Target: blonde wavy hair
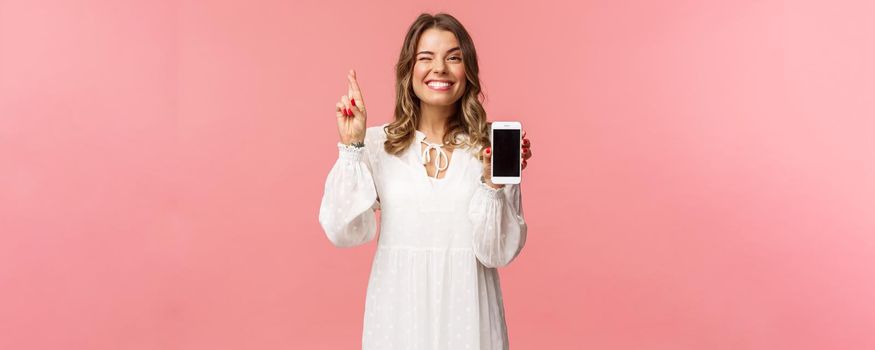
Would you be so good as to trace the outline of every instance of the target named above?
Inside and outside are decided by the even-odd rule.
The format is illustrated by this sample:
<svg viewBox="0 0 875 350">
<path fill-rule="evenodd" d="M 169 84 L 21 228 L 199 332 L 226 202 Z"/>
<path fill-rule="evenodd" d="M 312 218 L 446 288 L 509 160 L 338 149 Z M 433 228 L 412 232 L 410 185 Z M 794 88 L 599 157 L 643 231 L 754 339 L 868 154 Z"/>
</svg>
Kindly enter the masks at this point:
<svg viewBox="0 0 875 350">
<path fill-rule="evenodd" d="M 396 67 L 396 102 L 393 121 L 384 127 L 387 137 L 384 147 L 388 154 L 398 155 L 415 141 L 415 130 L 421 117 L 420 100 L 414 92 L 412 84 L 412 73 L 415 62 L 415 52 L 421 35 L 428 29 L 435 28 L 452 32 L 459 42 L 466 73 L 466 88 L 461 98 L 456 103 L 456 112 L 449 120 L 443 142 L 454 147 L 463 145 L 474 148 L 490 146 L 489 131 L 491 123 L 487 121 L 486 113 L 481 103 L 486 97 L 481 89 L 477 56 L 473 41 L 466 30 L 458 20 L 449 14 L 441 13 L 434 15 L 422 13 L 413 23 L 406 34 Z M 461 142 L 457 141 L 457 136 L 467 134 L 467 137 L 460 138 Z"/>
</svg>

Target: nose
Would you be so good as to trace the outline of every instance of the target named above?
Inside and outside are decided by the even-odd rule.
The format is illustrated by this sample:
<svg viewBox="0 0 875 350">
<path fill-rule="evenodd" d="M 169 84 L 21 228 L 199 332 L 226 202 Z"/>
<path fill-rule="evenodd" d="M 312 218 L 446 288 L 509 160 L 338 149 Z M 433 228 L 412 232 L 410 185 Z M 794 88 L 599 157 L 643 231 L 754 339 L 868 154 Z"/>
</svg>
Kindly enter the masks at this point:
<svg viewBox="0 0 875 350">
<path fill-rule="evenodd" d="M 445 72 L 446 64 L 441 60 L 435 60 L 435 65 L 434 63 L 433 69 L 435 73 L 443 73 Z"/>
</svg>

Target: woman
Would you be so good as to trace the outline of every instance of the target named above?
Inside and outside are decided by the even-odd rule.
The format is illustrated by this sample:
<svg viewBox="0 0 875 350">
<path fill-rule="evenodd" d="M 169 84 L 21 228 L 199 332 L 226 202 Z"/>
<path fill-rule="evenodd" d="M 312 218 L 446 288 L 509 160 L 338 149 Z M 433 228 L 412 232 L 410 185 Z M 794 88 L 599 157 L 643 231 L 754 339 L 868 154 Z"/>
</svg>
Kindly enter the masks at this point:
<svg viewBox="0 0 875 350">
<path fill-rule="evenodd" d="M 356 246 L 372 240 L 376 234 L 375 210 L 381 210 L 381 232 L 372 266 L 365 305 L 362 349 L 508 349 L 508 343 L 499 278 L 496 268 L 508 265 L 519 253 L 525 243 L 527 228 L 523 215 L 519 185 L 497 185 L 491 182 L 489 136 L 490 123 L 479 100 L 481 96 L 477 58 L 473 43 L 463 26 L 453 16 L 421 14 L 411 26 L 406 36 L 396 68 L 396 105 L 393 122 L 368 128 L 365 104 L 353 70 L 348 74 L 349 91 L 336 106 L 339 135 L 339 157 L 327 177 L 318 220 L 330 241 L 338 247 Z M 531 156 L 530 143 L 525 138 L 521 153 L 523 169 Z"/>
</svg>

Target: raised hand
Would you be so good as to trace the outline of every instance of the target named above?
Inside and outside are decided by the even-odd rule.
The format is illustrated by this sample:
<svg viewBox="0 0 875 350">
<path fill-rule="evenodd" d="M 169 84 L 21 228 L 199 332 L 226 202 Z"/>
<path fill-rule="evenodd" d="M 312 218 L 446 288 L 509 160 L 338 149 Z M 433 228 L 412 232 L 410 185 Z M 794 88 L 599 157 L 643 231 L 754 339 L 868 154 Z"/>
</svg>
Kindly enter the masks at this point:
<svg viewBox="0 0 875 350">
<path fill-rule="evenodd" d="M 354 142 L 363 142 L 365 138 L 367 113 L 361 91 L 356 78 L 356 74 L 354 70 L 350 70 L 348 77 L 348 94 L 341 96 L 340 102 L 336 103 L 336 113 L 340 138 L 341 142 L 348 145 Z"/>
</svg>

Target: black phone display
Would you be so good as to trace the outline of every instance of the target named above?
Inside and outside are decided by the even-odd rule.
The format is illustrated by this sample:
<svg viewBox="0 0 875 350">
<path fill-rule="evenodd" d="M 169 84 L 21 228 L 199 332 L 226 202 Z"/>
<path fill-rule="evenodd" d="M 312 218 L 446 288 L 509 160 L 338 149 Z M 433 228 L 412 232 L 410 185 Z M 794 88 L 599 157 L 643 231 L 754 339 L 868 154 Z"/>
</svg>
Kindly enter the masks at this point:
<svg viewBox="0 0 875 350">
<path fill-rule="evenodd" d="M 521 157 L 520 150 L 520 130 L 516 129 L 493 129 L 492 152 L 492 175 L 495 177 L 503 176 L 508 177 L 520 177 L 520 161 Z"/>
</svg>

